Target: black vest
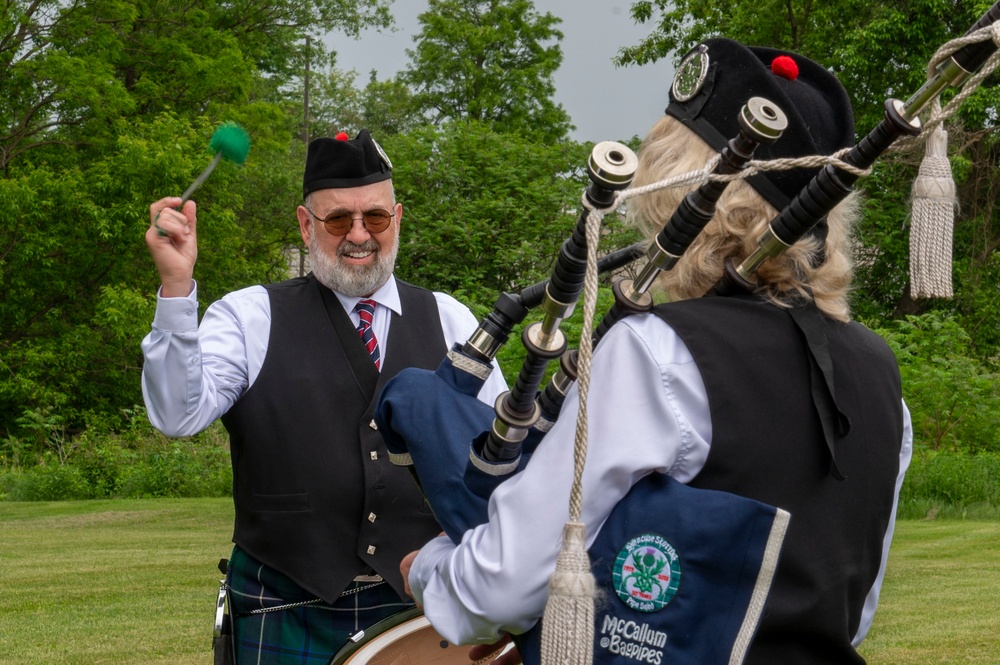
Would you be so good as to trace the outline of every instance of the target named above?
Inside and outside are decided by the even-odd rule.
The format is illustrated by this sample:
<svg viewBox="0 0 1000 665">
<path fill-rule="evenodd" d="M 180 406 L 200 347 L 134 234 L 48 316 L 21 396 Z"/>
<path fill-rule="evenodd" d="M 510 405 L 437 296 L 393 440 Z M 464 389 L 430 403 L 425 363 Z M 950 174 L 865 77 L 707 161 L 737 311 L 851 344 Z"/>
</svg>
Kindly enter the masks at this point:
<svg viewBox="0 0 1000 665">
<path fill-rule="evenodd" d="M 701 298 L 656 307 L 653 311 L 675 329 L 691 351 L 707 388 L 713 431 L 707 464 L 689 486 L 727 491 L 785 509 L 792 516 L 765 613 L 745 661 L 746 665 L 864 663 L 850 643 L 859 626 L 866 595 L 876 579 L 892 508 L 902 434 L 901 384 L 896 360 L 882 339 L 858 323 L 841 323 L 822 317 L 834 366 L 834 388 L 839 408 L 851 421 L 850 433 L 836 442 L 836 461 L 846 480 L 838 481 L 831 474 L 831 460 L 811 394 L 807 344 L 787 312 L 754 298 Z"/>
<path fill-rule="evenodd" d="M 365 379 L 355 374 L 335 331 L 336 325 L 367 359 L 361 340 L 335 295 L 310 276 L 267 286 L 271 311 L 271 328 L 266 356 L 256 381 L 222 419 L 230 435 L 236 517 L 233 541 L 251 556 L 285 574 L 308 591 L 332 603 L 358 574 L 372 567 L 402 595 L 403 585 L 399 570 L 399 560 L 441 532 L 408 470 L 390 463 L 384 444 L 372 420 L 377 395 L 384 383 L 404 367 L 436 368 L 447 350 L 433 293 L 397 280 L 403 316 L 392 315 L 383 365 L 373 395 L 366 395 Z M 369 375 L 369 391 L 377 377 Z"/>
</svg>

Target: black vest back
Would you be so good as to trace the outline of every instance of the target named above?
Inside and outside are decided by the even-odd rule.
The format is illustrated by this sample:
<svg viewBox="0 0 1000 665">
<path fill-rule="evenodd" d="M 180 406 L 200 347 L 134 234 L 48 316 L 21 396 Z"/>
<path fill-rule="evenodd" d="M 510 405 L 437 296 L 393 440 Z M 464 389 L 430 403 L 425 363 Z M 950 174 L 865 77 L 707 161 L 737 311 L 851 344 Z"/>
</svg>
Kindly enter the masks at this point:
<svg viewBox="0 0 1000 665">
<path fill-rule="evenodd" d="M 831 461 L 811 394 L 807 343 L 786 311 L 751 297 L 709 298 L 659 305 L 653 311 L 675 329 L 692 353 L 707 388 L 713 429 L 710 452 L 705 467 L 689 485 L 727 491 L 785 509 L 792 516 L 765 613 L 745 661 L 749 665 L 844 663 L 864 663 L 850 643 L 858 628 L 866 596 L 879 570 L 885 534 L 891 517 L 902 435 L 902 403 L 898 365 L 884 340 L 855 322 L 844 324 L 822 317 L 834 366 L 834 384 L 838 405 L 851 421 L 850 433 L 836 443 L 837 464 L 846 478 L 840 482 L 831 475 Z"/>
<path fill-rule="evenodd" d="M 267 286 L 271 311 L 271 328 L 266 356 L 256 381 L 222 419 L 230 435 L 236 517 L 233 541 L 254 558 L 290 577 L 304 589 L 332 603 L 357 575 L 371 567 L 403 595 L 399 560 L 441 532 L 408 470 L 390 464 L 384 444 L 372 420 L 377 395 L 385 381 L 405 367 L 436 368 L 447 351 L 434 295 L 397 279 L 403 316 L 392 315 L 384 360 L 374 395 L 370 400 L 351 367 L 333 326 L 354 328 L 335 296 L 310 276 Z M 357 333 L 346 337 L 365 351 Z"/>
</svg>

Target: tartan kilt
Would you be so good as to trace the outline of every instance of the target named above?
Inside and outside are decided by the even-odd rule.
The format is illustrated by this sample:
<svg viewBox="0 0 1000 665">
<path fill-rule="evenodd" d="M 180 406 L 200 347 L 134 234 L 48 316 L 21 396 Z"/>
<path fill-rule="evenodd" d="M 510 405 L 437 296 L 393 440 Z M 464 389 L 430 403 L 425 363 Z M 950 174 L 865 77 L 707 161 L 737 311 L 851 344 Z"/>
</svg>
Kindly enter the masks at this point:
<svg viewBox="0 0 1000 665">
<path fill-rule="evenodd" d="M 365 590 L 345 594 L 332 605 L 322 602 L 291 608 L 253 614 L 251 611 L 314 600 L 315 596 L 304 590 L 283 574 L 255 560 L 238 547 L 234 547 L 227 575 L 236 665 L 294 665 L 327 664 L 348 641 L 350 635 L 383 619 L 413 606 L 413 600 L 400 598 L 389 584 L 353 583 L 347 591 L 361 587 Z"/>
</svg>

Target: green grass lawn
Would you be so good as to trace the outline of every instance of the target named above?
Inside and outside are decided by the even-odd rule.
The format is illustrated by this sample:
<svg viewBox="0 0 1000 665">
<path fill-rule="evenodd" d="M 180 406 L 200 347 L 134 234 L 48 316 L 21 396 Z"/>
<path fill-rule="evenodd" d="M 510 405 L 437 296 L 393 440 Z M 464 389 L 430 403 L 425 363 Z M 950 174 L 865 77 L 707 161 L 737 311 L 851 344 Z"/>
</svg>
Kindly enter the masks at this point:
<svg viewBox="0 0 1000 665">
<path fill-rule="evenodd" d="M 78 664 L 211 664 L 211 640 L 216 596 L 221 575 L 216 568 L 219 558 L 229 556 L 233 511 L 231 499 L 160 499 L 144 500 L 14 503 L 0 502 L 0 663 L 5 665 Z"/>
<path fill-rule="evenodd" d="M 0 665 L 81 664 L 143 664 L 208 665 L 211 661 L 211 632 L 218 581 L 217 560 L 228 555 L 233 511 L 230 499 L 160 499 L 42 503 L 0 502 Z M 1000 521 L 913 521 L 899 523 L 879 610 L 863 652 L 871 664 L 1000 663 Z"/>
<path fill-rule="evenodd" d="M 904 520 L 899 523 L 890 554 L 886 577 L 872 630 L 862 646 L 862 653 L 872 664 L 912 665 L 1000 663 L 1000 521 L 922 521 Z"/>
</svg>

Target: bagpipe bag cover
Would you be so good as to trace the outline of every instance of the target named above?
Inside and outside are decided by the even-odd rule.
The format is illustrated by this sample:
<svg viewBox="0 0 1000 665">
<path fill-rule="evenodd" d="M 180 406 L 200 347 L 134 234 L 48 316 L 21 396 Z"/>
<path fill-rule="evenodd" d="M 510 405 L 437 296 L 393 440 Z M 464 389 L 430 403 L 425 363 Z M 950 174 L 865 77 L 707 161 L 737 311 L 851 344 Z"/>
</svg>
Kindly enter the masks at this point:
<svg viewBox="0 0 1000 665">
<path fill-rule="evenodd" d="M 404 369 L 387 382 L 379 398 L 375 413 L 375 420 L 391 456 L 408 454 L 423 492 L 440 525 L 453 542 L 459 543 L 464 532 L 488 521 L 487 504 L 493 489 L 514 472 L 498 475 L 488 474 L 470 462 L 470 453 L 474 446 L 481 445 L 491 428 L 496 412 L 476 397 L 485 381 L 454 366 L 447 356 L 434 372 L 415 368 Z M 541 433 L 530 433 L 515 471 L 524 467 Z"/>
<path fill-rule="evenodd" d="M 599 593 L 595 606 L 594 663 L 600 665 L 719 665 L 741 663 L 759 622 L 776 565 L 789 514 L 762 503 L 720 491 L 691 488 L 663 474 L 653 473 L 640 480 L 613 510 L 588 552 Z M 529 632 L 515 638 L 525 665 L 540 664 L 541 622 Z"/>
<path fill-rule="evenodd" d="M 588 552 L 600 594 L 595 611 L 594 662 L 602 665 L 739 663 L 756 630 L 775 568 L 789 515 L 771 506 L 725 492 L 693 488 L 655 472 L 640 480 L 614 509 Z M 454 367 L 446 358 L 434 372 L 412 368 L 401 371 L 384 387 L 376 411 L 376 421 L 391 455 L 409 454 L 425 496 L 448 537 L 457 544 L 466 530 L 487 522 L 489 494 L 506 476 L 490 476 L 469 462 L 470 447 L 488 433 L 494 416 L 493 409 L 476 398 L 482 381 Z M 525 665 L 540 664 L 540 624 L 516 639 Z M 519 468 L 523 468 L 530 456 L 523 455 Z"/>
</svg>

